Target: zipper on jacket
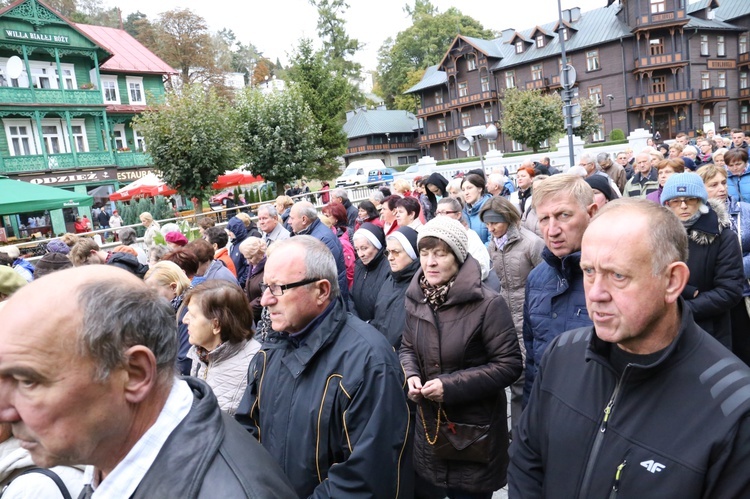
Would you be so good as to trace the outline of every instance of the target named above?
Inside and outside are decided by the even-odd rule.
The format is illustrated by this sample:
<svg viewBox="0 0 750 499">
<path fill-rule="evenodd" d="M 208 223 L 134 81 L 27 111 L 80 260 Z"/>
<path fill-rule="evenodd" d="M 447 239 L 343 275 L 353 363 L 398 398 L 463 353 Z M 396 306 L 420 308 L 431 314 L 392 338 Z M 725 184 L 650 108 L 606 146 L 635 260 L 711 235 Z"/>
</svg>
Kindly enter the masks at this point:
<svg viewBox="0 0 750 499">
<path fill-rule="evenodd" d="M 589 494 L 590 483 L 592 479 L 593 472 L 598 458 L 607 428 L 609 420 L 612 414 L 614 404 L 626 374 L 631 364 L 627 364 L 622 374 L 618 379 L 609 401 L 604 409 L 604 414 L 597 433 L 588 458 L 583 479 L 581 485 L 579 496 L 581 498 L 587 498 Z"/>
<path fill-rule="evenodd" d="M 623 470 L 627 464 L 627 458 L 617 467 L 616 471 L 615 478 L 612 490 L 609 496 L 609 499 L 616 499 L 618 494 L 621 476 Z"/>
</svg>

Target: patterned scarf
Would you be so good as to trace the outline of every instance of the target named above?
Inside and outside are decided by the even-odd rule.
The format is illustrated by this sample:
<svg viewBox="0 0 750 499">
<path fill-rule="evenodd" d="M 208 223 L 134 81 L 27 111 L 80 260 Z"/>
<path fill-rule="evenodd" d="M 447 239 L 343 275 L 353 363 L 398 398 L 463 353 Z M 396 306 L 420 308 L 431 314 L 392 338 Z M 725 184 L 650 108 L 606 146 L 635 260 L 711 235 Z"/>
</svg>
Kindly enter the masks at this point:
<svg viewBox="0 0 750 499">
<path fill-rule="evenodd" d="M 450 281 L 444 284 L 437 286 L 430 285 L 423 273 L 419 280 L 419 284 L 422 291 L 423 292 L 428 304 L 434 309 L 436 309 L 444 303 L 447 298 L 447 295 L 456 279 L 456 275 L 454 275 Z"/>
</svg>

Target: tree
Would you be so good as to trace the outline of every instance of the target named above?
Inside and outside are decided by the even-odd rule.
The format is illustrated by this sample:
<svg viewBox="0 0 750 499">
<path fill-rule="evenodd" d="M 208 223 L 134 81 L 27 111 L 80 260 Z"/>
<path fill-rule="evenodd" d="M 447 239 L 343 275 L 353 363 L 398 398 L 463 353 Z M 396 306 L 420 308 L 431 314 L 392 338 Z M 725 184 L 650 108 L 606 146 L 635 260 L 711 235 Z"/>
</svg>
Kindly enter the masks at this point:
<svg viewBox="0 0 750 499">
<path fill-rule="evenodd" d="M 217 177 L 238 165 L 238 144 L 234 115 L 226 100 L 219 98 L 214 90 L 196 84 L 183 86 L 180 92 L 168 92 L 165 104 L 152 111 L 147 111 L 134 119 L 134 124 L 144 136 L 156 169 L 160 171 L 163 179 L 181 194 L 191 198 L 195 197 L 202 201 L 207 198 L 208 190 Z"/>
<path fill-rule="evenodd" d="M 188 9 L 175 9 L 161 14 L 158 23 L 156 36 L 157 54 L 166 62 L 180 71 L 181 80 L 184 85 L 196 81 L 205 81 L 215 66 L 215 49 L 205 19 Z"/>
<path fill-rule="evenodd" d="M 320 162 L 325 153 L 318 145 L 320 138 L 320 128 L 298 89 L 293 85 L 283 92 L 272 92 L 265 94 L 254 88 L 246 88 L 240 95 L 236 105 L 238 128 L 238 136 L 243 159 L 249 164 L 254 174 L 263 176 L 266 180 L 281 184 L 301 179 Z"/>
<path fill-rule="evenodd" d="M 485 30 L 481 24 L 473 18 L 463 15 L 457 8 L 450 8 L 442 13 L 427 0 L 415 0 L 414 8 L 405 7 L 405 11 L 412 19 L 412 26 L 399 33 L 395 40 L 388 38 L 380 48 L 378 54 L 378 72 L 377 87 L 389 108 L 395 107 L 395 98 L 409 88 L 409 78 L 410 72 L 437 64 L 441 61 L 453 40 L 458 35 L 488 39 L 494 38 L 494 33 L 490 30 Z M 409 102 L 400 101 L 400 104 L 409 106 Z"/>
<path fill-rule="evenodd" d="M 581 107 L 581 126 L 574 129 L 573 133 L 578 136 L 584 138 L 594 134 L 598 131 L 601 124 L 601 119 L 598 112 L 598 107 L 594 101 L 590 99 L 584 98 L 579 100 Z"/>
<path fill-rule="evenodd" d="M 319 37 L 323 43 L 323 52 L 334 70 L 346 77 L 354 79 L 360 79 L 361 65 L 349 59 L 356 54 L 356 52 L 362 48 L 362 44 L 357 40 L 349 37 L 345 28 L 346 21 L 341 17 L 349 7 L 345 0 L 309 0 L 311 5 L 317 8 L 318 16 L 317 28 Z"/>
<path fill-rule="evenodd" d="M 348 141 L 342 127 L 345 122 L 345 114 L 354 89 L 344 76 L 330 69 L 330 63 L 323 52 L 314 53 L 311 40 L 303 39 L 292 59 L 292 64 L 288 72 L 289 79 L 295 83 L 320 128 L 320 139 L 317 144 L 324 153 L 315 166 L 307 173 L 307 177 L 325 180 L 335 177 L 340 168 L 339 157 L 344 154 Z"/>
<path fill-rule="evenodd" d="M 562 101 L 559 95 L 555 93 L 543 95 L 539 90 L 520 90 L 512 87 L 506 91 L 502 103 L 503 114 L 501 122 L 502 131 L 514 140 L 525 145 L 532 147 L 534 152 L 538 151 L 540 144 L 546 140 L 556 138 L 564 127 L 562 111 Z"/>
<path fill-rule="evenodd" d="M 419 103 L 418 97 L 413 94 L 399 94 L 394 97 L 393 107 L 397 109 L 402 109 L 414 113 L 416 113 L 418 109 Z M 421 80 L 425 73 L 425 68 L 417 69 L 408 71 L 405 86 L 407 89 L 416 84 Z"/>
</svg>

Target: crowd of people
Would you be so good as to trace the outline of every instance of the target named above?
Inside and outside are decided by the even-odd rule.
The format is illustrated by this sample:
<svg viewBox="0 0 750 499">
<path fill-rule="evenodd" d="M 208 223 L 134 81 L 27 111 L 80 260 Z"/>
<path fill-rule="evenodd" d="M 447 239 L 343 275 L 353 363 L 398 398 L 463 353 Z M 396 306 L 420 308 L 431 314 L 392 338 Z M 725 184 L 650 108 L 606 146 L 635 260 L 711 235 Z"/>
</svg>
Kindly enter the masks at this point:
<svg viewBox="0 0 750 499">
<path fill-rule="evenodd" d="M 544 160 L 519 166 L 514 184 L 506 171 L 472 171 L 452 180 L 435 173 L 411 183 L 399 179 L 354 205 L 345 189 L 326 189 L 322 208 L 291 191 L 257 208 L 257 217 L 239 211 L 220 228 L 212 217 L 199 218 L 196 231 L 184 235 L 177 224 L 159 224 L 148 212 L 140 215 L 145 232 L 141 243 L 132 227 L 119 228 L 119 246 L 105 251 L 90 238 L 67 234 L 46 244 L 48 253 L 32 266 L 11 246 L 0 252 L 0 469 L 6 497 L 371 497 L 486 499 L 507 484 L 510 497 L 750 497 L 750 423 L 750 197 L 750 168 L 744 137 L 725 150 L 699 139 L 695 153 L 678 136 L 665 155 L 656 148 L 582 157 L 564 174 Z"/>
</svg>

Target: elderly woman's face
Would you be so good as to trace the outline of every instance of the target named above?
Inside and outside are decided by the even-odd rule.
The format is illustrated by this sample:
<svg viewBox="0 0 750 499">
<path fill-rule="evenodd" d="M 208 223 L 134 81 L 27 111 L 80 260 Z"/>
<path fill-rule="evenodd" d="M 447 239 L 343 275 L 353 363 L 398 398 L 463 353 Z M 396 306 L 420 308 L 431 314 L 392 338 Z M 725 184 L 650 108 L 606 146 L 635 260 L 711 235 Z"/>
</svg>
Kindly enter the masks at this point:
<svg viewBox="0 0 750 499">
<path fill-rule="evenodd" d="M 725 167 L 724 156 L 723 154 L 718 154 L 713 157 L 713 158 L 715 166 L 720 167 Z"/>
<path fill-rule="evenodd" d="M 392 272 L 396 272 L 401 271 L 413 261 L 404 249 L 398 240 L 392 238 L 387 240 L 386 248 L 387 250 L 387 258 Z"/>
<path fill-rule="evenodd" d="M 409 213 L 403 206 L 398 206 L 395 211 L 395 217 L 400 227 L 406 226 L 413 222 L 415 219 L 414 213 Z"/>
<path fill-rule="evenodd" d="M 670 166 L 665 166 L 658 171 L 658 179 L 659 185 L 663 187 L 670 176 L 675 173 L 674 169 Z"/>
<path fill-rule="evenodd" d="M 507 232 L 509 224 L 505 222 L 485 222 L 489 232 L 496 238 L 500 238 L 504 236 Z"/>
<path fill-rule="evenodd" d="M 419 254 L 420 260 L 420 264 L 426 279 L 432 286 L 439 286 L 447 283 L 457 274 L 459 267 L 458 263 L 452 251 L 446 249 L 443 245 L 439 245 L 431 249 L 422 249 Z"/>
<path fill-rule="evenodd" d="M 354 239 L 354 248 L 363 264 L 367 265 L 374 259 L 378 252 L 378 249 L 370 243 L 366 237 L 359 236 Z"/>
<path fill-rule="evenodd" d="M 717 174 L 704 182 L 708 195 L 708 199 L 714 199 L 725 202 L 728 194 L 727 189 L 727 179 L 725 175 Z"/>
</svg>

